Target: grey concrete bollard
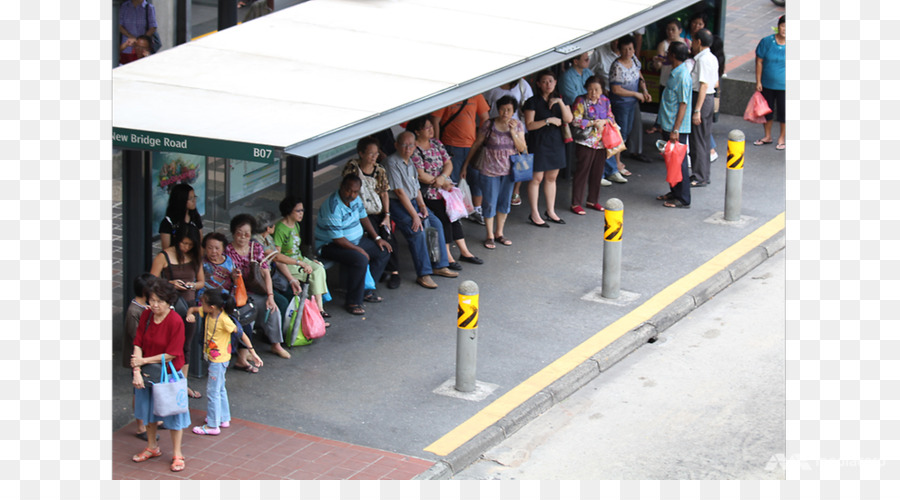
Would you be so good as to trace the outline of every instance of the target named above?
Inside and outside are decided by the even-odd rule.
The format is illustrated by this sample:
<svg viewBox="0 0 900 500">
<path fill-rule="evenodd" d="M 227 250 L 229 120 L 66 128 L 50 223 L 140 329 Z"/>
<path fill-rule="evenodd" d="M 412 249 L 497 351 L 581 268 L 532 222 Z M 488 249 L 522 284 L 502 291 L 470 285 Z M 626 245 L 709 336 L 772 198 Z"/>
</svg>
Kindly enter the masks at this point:
<svg viewBox="0 0 900 500">
<path fill-rule="evenodd" d="M 745 134 L 741 131 L 736 129 L 729 132 L 728 136 L 726 172 L 725 200 L 724 219 L 727 221 L 740 221 L 742 200 L 742 181 L 745 146 Z"/>
<path fill-rule="evenodd" d="M 605 207 L 605 221 L 601 296 L 608 299 L 618 299 L 620 292 L 621 270 L 621 253 L 623 222 L 623 202 L 615 197 L 607 201 Z"/>
<path fill-rule="evenodd" d="M 467 280 L 461 283 L 458 288 L 458 306 L 456 368 L 456 378 L 455 389 L 460 392 L 473 392 L 476 387 L 476 372 L 477 342 L 479 307 L 479 292 L 477 284 L 473 281 Z"/>
</svg>

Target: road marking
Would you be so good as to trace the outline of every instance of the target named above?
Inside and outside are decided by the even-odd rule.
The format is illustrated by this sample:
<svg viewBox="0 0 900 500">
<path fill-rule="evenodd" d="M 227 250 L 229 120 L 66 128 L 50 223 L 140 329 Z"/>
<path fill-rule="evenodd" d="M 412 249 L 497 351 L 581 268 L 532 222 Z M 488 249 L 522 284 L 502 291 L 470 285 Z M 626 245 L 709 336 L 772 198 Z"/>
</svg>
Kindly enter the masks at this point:
<svg viewBox="0 0 900 500">
<path fill-rule="evenodd" d="M 782 212 L 752 233 L 667 287 L 627 314 L 571 350 L 500 397 L 480 411 L 424 449 L 439 456 L 446 456 L 487 428 L 494 424 L 524 402 L 625 334 L 651 318 L 674 301 L 777 233 L 785 227 L 785 213 Z"/>
</svg>

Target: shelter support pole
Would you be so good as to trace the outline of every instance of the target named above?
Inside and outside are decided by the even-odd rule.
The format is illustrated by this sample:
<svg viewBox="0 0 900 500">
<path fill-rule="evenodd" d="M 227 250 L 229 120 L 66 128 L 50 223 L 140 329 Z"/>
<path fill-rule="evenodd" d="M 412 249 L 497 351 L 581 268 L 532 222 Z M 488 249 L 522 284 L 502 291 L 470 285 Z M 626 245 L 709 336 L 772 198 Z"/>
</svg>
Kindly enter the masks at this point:
<svg viewBox="0 0 900 500">
<path fill-rule="evenodd" d="M 151 246 L 153 228 L 151 219 L 152 209 L 151 203 L 150 152 L 138 150 L 123 150 L 122 178 L 123 186 L 122 234 L 123 304 L 127 305 L 131 299 L 133 280 L 142 273 L 149 271 L 152 263 Z"/>
<path fill-rule="evenodd" d="M 239 0 L 218 0 L 218 31 L 221 31 L 233 26 L 237 25 L 238 16 L 237 1 Z"/>
<path fill-rule="evenodd" d="M 310 254 L 314 255 L 315 251 L 314 245 L 313 222 L 315 213 L 313 205 L 314 201 L 314 194 L 313 190 L 314 180 L 313 176 L 318 164 L 318 160 L 316 156 L 309 158 L 285 154 L 286 182 L 286 195 L 292 195 L 303 201 L 306 212 L 302 222 L 301 235 L 303 241 L 308 242 L 312 249 Z"/>
<path fill-rule="evenodd" d="M 192 39 L 191 12 L 191 0 L 177 0 L 176 6 L 175 39 L 175 45 L 184 44 Z"/>
</svg>

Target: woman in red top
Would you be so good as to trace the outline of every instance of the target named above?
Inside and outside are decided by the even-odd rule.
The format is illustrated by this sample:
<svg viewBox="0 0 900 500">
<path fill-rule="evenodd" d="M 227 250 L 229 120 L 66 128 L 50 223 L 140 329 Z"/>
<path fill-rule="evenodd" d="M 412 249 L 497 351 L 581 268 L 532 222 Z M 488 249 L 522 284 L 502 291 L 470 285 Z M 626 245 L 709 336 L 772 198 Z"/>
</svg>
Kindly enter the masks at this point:
<svg viewBox="0 0 900 500">
<path fill-rule="evenodd" d="M 154 414 L 150 387 L 146 387 L 141 367 L 161 363 L 163 353 L 167 360 L 171 360 L 176 370 L 180 370 L 185 363 L 183 348 L 184 340 L 184 322 L 170 307 L 177 297 L 177 293 L 173 285 L 162 279 L 155 279 L 148 288 L 148 308 L 141 315 L 135 336 L 131 365 L 133 369 L 133 382 L 135 398 L 135 418 L 146 421 L 147 433 L 147 447 L 131 459 L 135 462 L 142 462 L 162 454 L 157 442 L 157 422 L 162 421 L 165 427 L 170 429 L 173 446 L 173 460 L 170 468 L 174 473 L 183 470 L 185 466 L 181 448 L 183 428 L 190 426 L 189 412 L 167 417 L 160 417 Z"/>
</svg>

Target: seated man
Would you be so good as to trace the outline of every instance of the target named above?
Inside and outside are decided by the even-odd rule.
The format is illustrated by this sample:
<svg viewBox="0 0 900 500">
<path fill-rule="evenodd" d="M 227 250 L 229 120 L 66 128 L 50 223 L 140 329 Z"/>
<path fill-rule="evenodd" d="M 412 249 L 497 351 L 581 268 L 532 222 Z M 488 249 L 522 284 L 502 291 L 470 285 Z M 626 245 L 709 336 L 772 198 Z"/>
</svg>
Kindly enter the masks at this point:
<svg viewBox="0 0 900 500">
<path fill-rule="evenodd" d="M 392 251 L 391 246 L 379 236 L 369 220 L 363 203 L 359 198 L 361 179 L 355 175 L 349 175 L 343 178 L 340 189 L 327 198 L 320 208 L 317 220 L 315 234 L 316 245 L 322 257 L 343 264 L 347 282 L 345 305 L 347 311 L 355 315 L 365 314 L 362 304 L 364 299 L 365 275 L 368 266 L 372 276 L 381 276 Z M 370 302 L 380 302 L 380 298 L 373 294 L 365 299 Z M 364 231 L 371 238 L 364 238 Z"/>
<path fill-rule="evenodd" d="M 447 268 L 449 264 L 441 222 L 434 214 L 429 213 L 421 194 L 417 171 L 411 159 L 415 146 L 414 134 L 405 130 L 398 137 L 395 144 L 397 151 L 386 159 L 385 168 L 391 188 L 390 197 L 390 211 L 397 228 L 407 240 L 417 273 L 417 283 L 423 287 L 433 289 L 437 287 L 430 274 L 451 278 L 457 277 L 458 273 Z M 427 218 L 431 227 L 436 228 L 439 238 L 440 260 L 434 263 L 430 260 L 423 222 Z"/>
</svg>

